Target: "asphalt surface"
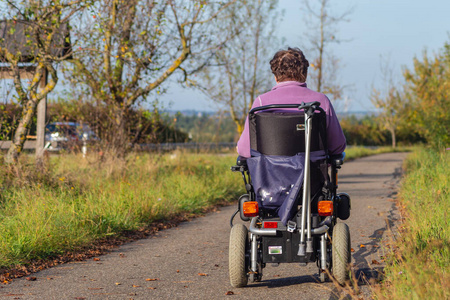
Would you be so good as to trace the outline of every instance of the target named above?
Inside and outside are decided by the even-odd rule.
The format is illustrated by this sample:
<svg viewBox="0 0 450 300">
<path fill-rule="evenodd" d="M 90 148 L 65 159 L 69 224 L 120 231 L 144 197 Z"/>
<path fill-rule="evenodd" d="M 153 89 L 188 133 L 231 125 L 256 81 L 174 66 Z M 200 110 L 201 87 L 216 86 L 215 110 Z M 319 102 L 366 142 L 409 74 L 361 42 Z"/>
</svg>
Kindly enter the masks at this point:
<svg viewBox="0 0 450 300">
<path fill-rule="evenodd" d="M 154 236 L 119 247 L 109 253 L 87 261 L 69 263 L 32 274 L 36 279 L 32 281 L 22 278 L 13 280 L 10 284 L 0 286 L 0 298 L 9 299 L 219 299 L 224 298 L 247 299 L 330 299 L 349 298 L 345 291 L 336 287 L 332 282 L 318 283 L 318 270 L 314 262 L 303 267 L 296 264 L 282 264 L 278 267 L 266 266 L 261 282 L 252 284 L 245 288 L 237 289 L 230 286 L 228 276 L 229 219 L 235 209 L 234 204 L 189 222 L 182 223 L 178 227 L 161 231 Z M 353 269 L 356 277 L 360 278 L 358 287 L 361 291 L 359 297 L 368 298 L 370 294 L 370 288 L 365 282 L 377 277 L 383 265 L 382 258 L 385 254 L 383 244 L 391 240 L 390 228 L 394 228 L 399 217 L 393 201 L 401 174 L 401 166 L 406 153 L 392 153 L 368 157 L 345 163 L 339 175 L 339 191 L 348 193 L 352 200 L 351 217 L 345 221 L 350 226 Z"/>
</svg>

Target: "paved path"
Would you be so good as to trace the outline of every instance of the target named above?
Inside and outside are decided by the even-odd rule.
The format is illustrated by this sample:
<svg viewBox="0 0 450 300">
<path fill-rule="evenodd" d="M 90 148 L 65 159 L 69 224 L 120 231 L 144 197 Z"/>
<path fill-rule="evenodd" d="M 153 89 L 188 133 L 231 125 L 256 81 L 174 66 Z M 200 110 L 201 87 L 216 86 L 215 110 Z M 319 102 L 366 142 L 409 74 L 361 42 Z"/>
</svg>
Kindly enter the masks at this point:
<svg viewBox="0 0 450 300">
<path fill-rule="evenodd" d="M 159 232 L 156 236 L 134 242 L 118 248 L 105 255 L 87 261 L 64 264 L 32 275 L 38 278 L 34 281 L 28 281 L 24 278 L 15 280 L 8 285 L 0 285 L 0 298 L 9 299 L 218 299 L 231 297 L 237 299 L 334 299 L 339 298 L 340 291 L 330 282 L 323 284 L 317 283 L 317 268 L 314 263 L 304 267 L 293 264 L 283 264 L 278 267 L 266 266 L 262 281 L 242 289 L 231 288 L 228 278 L 228 255 L 229 219 L 235 208 L 230 206 L 183 224 L 175 228 Z M 349 225 L 352 237 L 351 247 L 355 250 L 352 254 L 355 272 L 358 276 L 364 274 L 369 277 L 376 276 L 376 272 L 371 271 L 371 267 L 380 268 L 378 264 L 383 253 L 380 240 L 386 236 L 386 231 L 397 219 L 393 199 L 400 174 L 402 161 L 407 154 L 397 153 L 373 156 L 346 163 L 340 173 L 340 191 L 350 193 L 352 200 L 352 208 L 351 217 L 345 222 Z M 363 295 L 367 295 L 368 287 L 362 285 Z M 227 292 L 233 292 L 233 296 L 226 296 Z"/>
</svg>

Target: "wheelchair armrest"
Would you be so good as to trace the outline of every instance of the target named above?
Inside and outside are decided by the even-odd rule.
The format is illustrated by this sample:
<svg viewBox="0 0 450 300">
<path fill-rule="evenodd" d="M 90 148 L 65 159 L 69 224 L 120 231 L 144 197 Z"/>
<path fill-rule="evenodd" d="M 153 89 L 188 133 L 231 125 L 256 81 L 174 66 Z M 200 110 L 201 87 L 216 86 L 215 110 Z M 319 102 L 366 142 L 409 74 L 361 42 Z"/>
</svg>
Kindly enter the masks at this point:
<svg viewBox="0 0 450 300">
<path fill-rule="evenodd" d="M 343 153 L 335 155 L 331 155 L 329 159 L 330 163 L 336 167 L 339 167 L 344 163 L 345 153 L 344 151 Z"/>
<path fill-rule="evenodd" d="M 236 171 L 243 172 L 248 170 L 247 159 L 246 157 L 238 156 L 236 164 L 236 166 L 232 166 L 231 169 L 234 172 L 238 172 Z"/>
</svg>

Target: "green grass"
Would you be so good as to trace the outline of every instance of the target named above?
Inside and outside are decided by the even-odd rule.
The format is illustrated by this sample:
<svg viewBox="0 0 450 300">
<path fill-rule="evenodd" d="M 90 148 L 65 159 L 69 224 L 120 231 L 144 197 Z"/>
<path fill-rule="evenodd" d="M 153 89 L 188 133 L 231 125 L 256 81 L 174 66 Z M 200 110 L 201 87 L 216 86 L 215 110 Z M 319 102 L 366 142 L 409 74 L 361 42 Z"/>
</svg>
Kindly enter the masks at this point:
<svg viewBox="0 0 450 300">
<path fill-rule="evenodd" d="M 244 192 L 241 177 L 231 172 L 230 167 L 235 161 L 235 155 L 217 155 L 176 153 L 169 155 L 131 155 L 125 163 L 91 163 L 80 156 L 72 155 L 62 155 L 51 159 L 50 171 L 43 175 L 36 175 L 30 166 L 22 167 L 20 177 L 12 171 L 8 173 L 4 167 L 0 173 L 0 186 L 1 190 L 0 205 L 0 267 L 8 267 L 18 264 L 25 264 L 34 259 L 42 259 L 87 245 L 97 239 L 111 235 L 118 235 L 125 230 L 136 230 L 158 220 L 169 220 L 175 216 L 200 213 L 219 202 L 235 200 L 238 194 Z"/>
<path fill-rule="evenodd" d="M 450 164 L 450 151 L 438 152 L 426 149 L 420 149 L 409 155 L 405 163 L 406 174 L 399 193 L 400 205 L 402 206 L 404 218 L 403 229 L 395 245 L 394 251 L 390 257 L 385 271 L 386 277 L 381 290 L 376 293 L 379 298 L 394 299 L 450 299 L 450 278 L 449 274 L 450 260 L 450 176 L 449 168 Z"/>
<path fill-rule="evenodd" d="M 408 152 L 412 150 L 414 148 L 408 147 L 399 147 L 395 148 L 384 146 L 382 147 L 370 148 L 359 146 L 349 146 L 351 147 L 347 147 L 345 151 L 346 155 L 345 160 L 350 160 L 367 156 L 384 153 L 399 152 Z"/>
</svg>

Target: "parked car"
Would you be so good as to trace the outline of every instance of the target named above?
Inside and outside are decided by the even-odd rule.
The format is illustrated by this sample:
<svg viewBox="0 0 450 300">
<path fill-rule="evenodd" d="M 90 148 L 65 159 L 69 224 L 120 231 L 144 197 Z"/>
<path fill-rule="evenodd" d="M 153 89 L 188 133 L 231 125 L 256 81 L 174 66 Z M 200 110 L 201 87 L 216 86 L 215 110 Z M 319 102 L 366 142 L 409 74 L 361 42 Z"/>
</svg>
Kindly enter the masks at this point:
<svg viewBox="0 0 450 300">
<path fill-rule="evenodd" d="M 98 138 L 93 130 L 86 124 L 77 123 L 73 122 L 55 122 L 49 124 L 46 126 L 45 141 L 46 148 L 51 151 L 51 150 L 58 151 L 56 150 L 66 149 L 70 150 L 81 149 L 84 143 L 90 142 L 98 140 Z"/>
</svg>

